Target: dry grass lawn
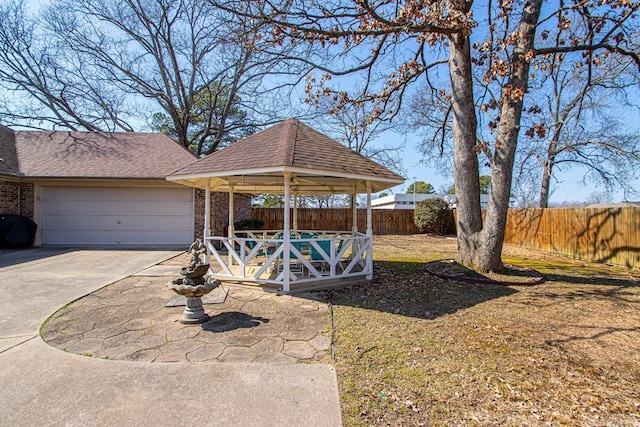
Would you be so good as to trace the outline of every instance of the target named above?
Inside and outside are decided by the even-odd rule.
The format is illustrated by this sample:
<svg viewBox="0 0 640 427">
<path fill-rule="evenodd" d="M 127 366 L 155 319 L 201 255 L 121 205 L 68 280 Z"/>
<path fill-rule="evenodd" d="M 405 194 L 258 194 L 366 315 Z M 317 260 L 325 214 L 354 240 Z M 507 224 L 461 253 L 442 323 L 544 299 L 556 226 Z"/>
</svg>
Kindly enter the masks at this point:
<svg viewBox="0 0 640 427">
<path fill-rule="evenodd" d="M 505 248 L 505 261 L 517 266 L 533 268 L 546 275 L 547 283 L 529 287 L 468 284 L 438 279 L 424 271 L 424 262 L 455 256 L 456 241 L 452 239 L 438 239 L 425 236 L 379 236 L 374 240 L 376 267 L 374 283 L 367 285 L 356 285 L 333 292 L 336 362 L 345 425 L 433 426 L 506 425 L 639 426 L 640 419 L 640 272 L 574 261 L 509 247 Z"/>
</svg>

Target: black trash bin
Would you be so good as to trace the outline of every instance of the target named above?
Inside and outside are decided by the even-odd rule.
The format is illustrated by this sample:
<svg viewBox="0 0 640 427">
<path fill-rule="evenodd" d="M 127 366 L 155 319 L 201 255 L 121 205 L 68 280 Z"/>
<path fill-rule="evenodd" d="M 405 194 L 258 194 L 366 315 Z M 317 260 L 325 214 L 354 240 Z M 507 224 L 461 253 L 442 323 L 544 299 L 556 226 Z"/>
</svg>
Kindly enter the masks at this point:
<svg viewBox="0 0 640 427">
<path fill-rule="evenodd" d="M 37 224 L 29 218 L 20 215 L 8 214 L 0 214 L 0 248 L 17 248 L 28 247 L 33 245 L 37 228 Z"/>
</svg>

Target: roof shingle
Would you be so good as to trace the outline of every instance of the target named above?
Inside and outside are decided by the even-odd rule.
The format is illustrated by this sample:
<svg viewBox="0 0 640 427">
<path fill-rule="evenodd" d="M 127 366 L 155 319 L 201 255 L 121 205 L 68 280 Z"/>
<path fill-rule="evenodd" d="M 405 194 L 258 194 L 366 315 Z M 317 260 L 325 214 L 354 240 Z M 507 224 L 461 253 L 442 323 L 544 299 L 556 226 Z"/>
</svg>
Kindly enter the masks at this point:
<svg viewBox="0 0 640 427">
<path fill-rule="evenodd" d="M 33 178 L 104 178 L 141 179 L 145 178 L 160 179 L 174 171 L 197 160 L 195 156 L 165 135 L 150 133 L 125 133 L 34 131 L 8 131 L 13 133 L 18 170 L 22 176 Z M 0 143 L 7 137 L 0 133 Z"/>
<path fill-rule="evenodd" d="M 15 140 L 13 131 L 5 126 L 0 125 L 0 175 L 18 176 L 19 172 L 17 156 L 15 146 Z"/>
<path fill-rule="evenodd" d="M 231 171 L 248 171 L 269 168 L 287 167 L 300 168 L 316 171 L 379 177 L 395 180 L 404 180 L 401 176 L 381 165 L 353 151 L 336 141 L 294 118 L 290 118 L 260 132 L 256 133 L 191 164 L 173 173 L 172 176 L 193 175 Z"/>
</svg>

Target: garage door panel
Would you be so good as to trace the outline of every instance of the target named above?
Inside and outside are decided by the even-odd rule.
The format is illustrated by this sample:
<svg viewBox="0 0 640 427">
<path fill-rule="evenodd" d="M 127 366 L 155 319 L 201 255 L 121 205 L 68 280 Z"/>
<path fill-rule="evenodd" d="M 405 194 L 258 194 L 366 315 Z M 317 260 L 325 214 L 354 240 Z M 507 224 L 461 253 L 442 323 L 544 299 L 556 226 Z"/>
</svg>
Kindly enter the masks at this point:
<svg viewBox="0 0 640 427">
<path fill-rule="evenodd" d="M 192 228 L 194 224 L 192 220 L 188 218 L 180 217 L 175 217 L 172 219 L 174 222 L 174 227 L 178 229 L 183 229 Z"/>
<path fill-rule="evenodd" d="M 54 201 L 50 201 L 47 206 L 48 210 L 48 214 L 51 215 L 59 215 L 64 214 L 65 210 L 65 204 L 62 202 Z"/>
<path fill-rule="evenodd" d="M 128 244 L 132 245 L 137 244 L 153 244 L 157 243 L 158 237 L 153 235 L 156 233 L 150 231 L 148 232 L 135 231 L 130 233 L 125 234 L 122 238 L 121 244 Z"/>
<path fill-rule="evenodd" d="M 45 216 L 44 215 L 40 225 L 41 229 L 52 228 L 63 228 L 65 224 L 65 217 L 62 215 L 50 215 Z"/>
<path fill-rule="evenodd" d="M 64 233 L 66 234 L 65 238 L 69 241 L 76 241 L 85 244 L 118 244 L 119 240 L 114 233 L 107 230 L 86 231 L 84 230 L 71 230 Z"/>
<path fill-rule="evenodd" d="M 161 216 L 165 215 L 172 216 L 177 212 L 183 212 L 190 208 L 190 203 L 185 204 L 175 203 L 156 202 L 144 201 L 139 201 L 134 204 L 124 202 L 120 202 L 119 207 L 119 213 L 126 215 L 138 215 Z"/>
<path fill-rule="evenodd" d="M 99 187 L 87 188 L 60 187 L 45 187 L 43 191 L 42 216 L 42 242 L 46 244 L 188 244 L 193 241 L 193 193 L 192 189 L 168 188 Z"/>
<path fill-rule="evenodd" d="M 162 196 L 165 200 L 182 201 L 187 201 L 191 200 L 190 194 L 186 193 L 181 189 L 161 189 L 155 194 L 162 194 Z M 143 191 L 135 191 L 133 193 L 135 197 L 141 200 L 146 201 L 150 201 L 154 202 L 158 201 L 157 196 Z"/>
<path fill-rule="evenodd" d="M 85 229 L 94 229 L 109 228 L 113 227 L 116 221 L 115 217 L 111 216 L 95 215 L 76 215 L 72 217 L 63 215 L 44 215 L 41 227 L 44 229 L 58 229 L 62 230 Z"/>
<path fill-rule="evenodd" d="M 84 215 L 96 216 L 99 215 L 115 215 L 118 211 L 118 206 L 111 202 L 91 200 L 80 201 L 76 200 L 69 200 L 69 201 L 62 203 L 55 213 L 59 215 L 69 216 Z"/>
<path fill-rule="evenodd" d="M 47 196 L 52 200 L 61 200 L 66 193 L 65 188 L 47 188 Z"/>
<path fill-rule="evenodd" d="M 193 193 L 192 191 L 184 192 L 175 189 L 171 191 L 171 199 L 175 202 L 188 203 L 192 204 L 193 202 Z"/>
<path fill-rule="evenodd" d="M 172 241 L 178 237 L 175 232 L 167 231 L 152 231 L 138 231 L 134 233 L 127 234 L 122 244 L 160 244 L 161 242 Z"/>
<path fill-rule="evenodd" d="M 153 211 L 154 214 L 159 215 L 167 215 L 166 212 L 170 212 L 181 211 L 191 208 L 193 202 L 171 202 L 164 205 L 159 204 L 155 206 L 157 209 Z M 162 208 L 167 208 L 165 209 Z"/>
<path fill-rule="evenodd" d="M 43 229 L 42 239 L 44 243 L 55 244 L 66 244 L 89 245 L 93 245 L 97 244 L 108 245 L 119 244 L 119 242 L 114 234 L 108 231 L 98 231 L 76 230 L 69 229 L 65 230 L 49 230 Z"/>
<path fill-rule="evenodd" d="M 64 241 L 65 237 L 64 232 L 62 229 L 51 229 L 43 228 L 42 231 L 42 241 L 45 242 L 53 242 Z"/>
<path fill-rule="evenodd" d="M 122 188 L 101 188 L 97 189 L 91 188 L 86 188 L 84 192 L 86 198 L 82 200 L 94 200 L 94 194 L 96 193 L 96 189 L 99 196 L 99 200 L 106 201 L 116 202 L 121 200 L 122 194 Z"/>
<path fill-rule="evenodd" d="M 141 231 L 146 230 L 155 231 L 159 229 L 167 229 L 176 227 L 177 223 L 173 216 L 165 215 L 167 216 L 155 215 L 148 215 L 144 216 L 128 216 L 119 218 L 121 228 L 126 228 L 133 231 L 137 230 Z"/>
</svg>

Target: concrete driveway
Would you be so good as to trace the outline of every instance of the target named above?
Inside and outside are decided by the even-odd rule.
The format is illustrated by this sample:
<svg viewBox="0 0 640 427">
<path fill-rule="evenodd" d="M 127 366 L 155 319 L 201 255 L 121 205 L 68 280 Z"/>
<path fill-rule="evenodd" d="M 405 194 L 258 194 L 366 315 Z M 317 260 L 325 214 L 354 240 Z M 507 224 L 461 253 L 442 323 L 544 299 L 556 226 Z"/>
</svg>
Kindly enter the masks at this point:
<svg viewBox="0 0 640 427">
<path fill-rule="evenodd" d="M 151 363 L 110 361 L 69 354 L 49 346 L 40 339 L 38 330 L 43 321 L 60 307 L 86 294 L 176 255 L 178 251 L 120 250 L 76 250 L 52 248 L 33 248 L 19 251 L 1 251 L 0 256 L 0 385 L 0 425 L 27 426 L 36 425 L 99 426 L 104 425 L 169 426 L 186 424 L 228 426 L 277 426 L 286 425 L 309 426 L 335 426 L 341 424 L 341 420 L 335 372 L 330 365 L 268 365 L 221 363 Z"/>
<path fill-rule="evenodd" d="M 95 249 L 91 250 L 76 250 L 61 248 L 48 248 L 39 247 L 20 250 L 0 250 L 0 338 L 27 335 L 35 335 L 43 321 L 61 306 L 100 288 L 178 254 L 180 251 L 122 250 Z"/>
</svg>

